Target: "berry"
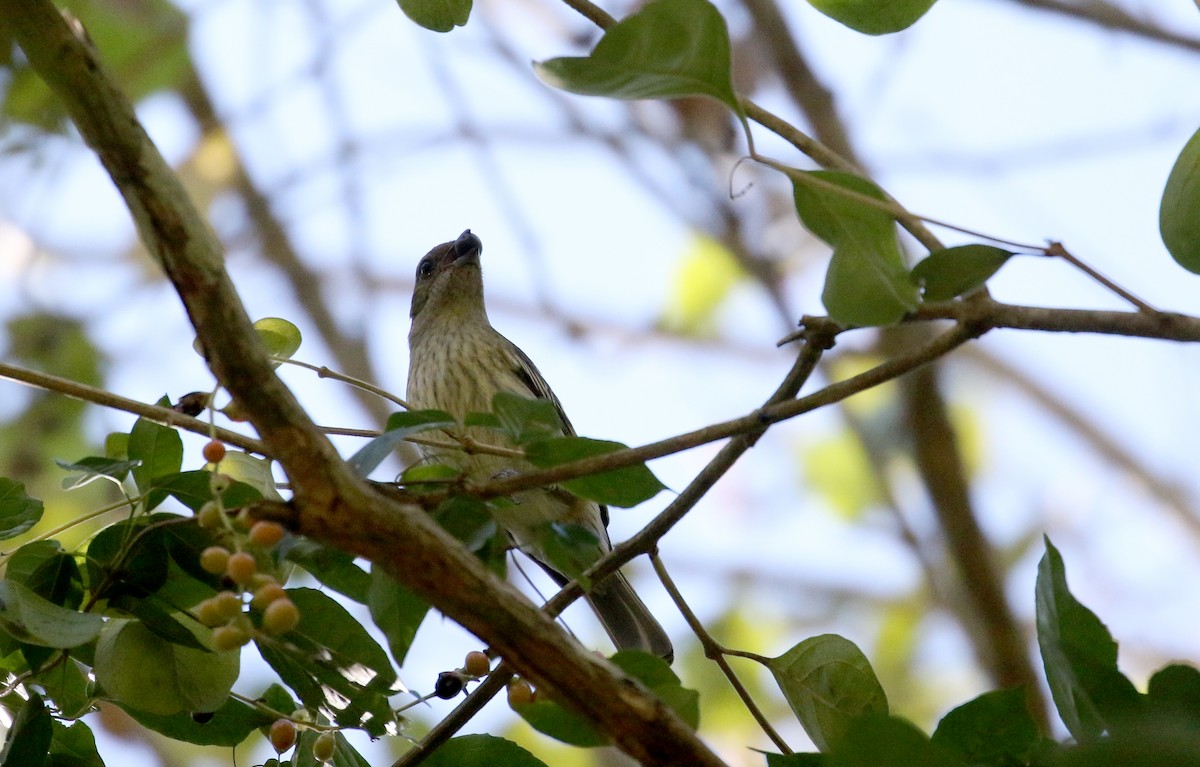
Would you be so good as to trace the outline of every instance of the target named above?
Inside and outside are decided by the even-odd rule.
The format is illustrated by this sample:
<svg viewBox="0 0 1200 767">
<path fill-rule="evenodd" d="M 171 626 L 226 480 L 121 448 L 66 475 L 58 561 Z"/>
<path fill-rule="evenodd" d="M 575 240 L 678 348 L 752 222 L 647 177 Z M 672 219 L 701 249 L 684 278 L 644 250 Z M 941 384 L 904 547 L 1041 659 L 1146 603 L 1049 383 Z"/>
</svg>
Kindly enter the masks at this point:
<svg viewBox="0 0 1200 767">
<path fill-rule="evenodd" d="M 324 732 L 314 741 L 312 752 L 315 759 L 321 762 L 327 762 L 331 760 L 334 754 L 336 743 L 334 736 L 332 732 Z"/>
<path fill-rule="evenodd" d="M 464 689 L 464 682 L 462 676 L 456 672 L 450 671 L 440 673 L 435 684 L 434 690 L 434 694 L 441 699 L 451 699 L 457 696 Z"/>
<path fill-rule="evenodd" d="M 249 584 L 257 570 L 257 564 L 253 556 L 246 552 L 238 552 L 229 557 L 225 573 L 236 584 Z"/>
<path fill-rule="evenodd" d="M 280 754 L 289 749 L 295 744 L 297 732 L 294 724 L 289 719 L 279 719 L 272 723 L 269 732 L 269 739 L 276 752 Z"/>
<path fill-rule="evenodd" d="M 232 478 L 226 475 L 214 473 L 210 480 L 210 489 L 214 494 L 221 495 L 227 491 L 233 482 Z"/>
<path fill-rule="evenodd" d="M 276 600 L 286 597 L 286 592 L 279 583 L 272 581 L 257 589 L 254 594 L 252 599 L 251 604 L 255 609 L 264 610 Z"/>
<path fill-rule="evenodd" d="M 234 625 L 225 625 L 214 629 L 212 637 L 214 649 L 220 652 L 236 650 L 249 642 L 251 638 L 250 633 L 240 626 Z"/>
<path fill-rule="evenodd" d="M 254 523 L 249 532 L 249 538 L 252 543 L 263 548 L 271 548 L 280 542 L 283 538 L 285 534 L 284 528 L 276 522 L 263 520 Z"/>
<path fill-rule="evenodd" d="M 508 702 L 511 708 L 515 709 L 533 702 L 534 698 L 534 692 L 530 684 L 524 680 L 520 679 L 515 679 L 509 683 L 507 691 Z"/>
<path fill-rule="evenodd" d="M 300 621 L 300 613 L 297 607 L 290 599 L 283 598 L 272 601 L 263 612 L 262 629 L 268 633 L 274 635 L 284 634 L 296 628 Z"/>
<path fill-rule="evenodd" d="M 196 609 L 198 618 L 204 625 L 211 627 L 217 627 L 225 624 L 241 614 L 243 605 L 241 598 L 232 592 L 224 591 L 211 598 L 205 600 L 198 605 Z"/>
<path fill-rule="evenodd" d="M 490 671 L 490 660 L 485 653 L 478 651 L 472 651 L 466 655 L 464 663 L 464 669 L 467 674 L 473 677 L 481 677 L 487 675 Z"/>
<path fill-rule="evenodd" d="M 203 457 L 208 463 L 215 464 L 219 463 L 225 456 L 226 452 L 226 447 L 221 441 L 213 440 L 204 445 L 202 452 Z"/>
<path fill-rule="evenodd" d="M 203 528 L 210 529 L 214 529 L 222 525 L 223 513 L 219 505 L 216 502 L 210 501 L 202 505 L 197 514 L 198 525 Z"/>
<path fill-rule="evenodd" d="M 212 546 L 205 549 L 201 554 L 199 558 L 199 562 L 202 568 L 207 572 L 214 575 L 221 575 L 225 573 L 230 555 L 229 550 L 222 546 Z"/>
</svg>

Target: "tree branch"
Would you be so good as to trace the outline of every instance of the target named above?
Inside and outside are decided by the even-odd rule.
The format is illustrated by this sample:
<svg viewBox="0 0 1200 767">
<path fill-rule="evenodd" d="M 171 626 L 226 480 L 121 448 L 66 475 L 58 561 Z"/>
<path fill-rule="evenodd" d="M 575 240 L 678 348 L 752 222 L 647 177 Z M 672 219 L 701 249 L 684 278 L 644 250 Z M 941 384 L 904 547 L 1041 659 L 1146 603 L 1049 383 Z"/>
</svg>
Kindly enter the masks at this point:
<svg viewBox="0 0 1200 767">
<path fill-rule="evenodd" d="M 86 142 L 95 150 L 127 202 L 144 244 L 165 270 L 187 309 L 214 374 L 242 407 L 292 481 L 299 532 L 377 563 L 396 579 L 481 638 L 525 676 L 592 722 L 634 758 L 650 765 L 723 764 L 673 712 L 639 685 L 588 653 L 510 585 L 500 580 L 418 508 L 392 502 L 355 477 L 276 375 L 224 268 L 217 238 L 192 205 L 180 183 L 139 124 L 127 98 L 114 85 L 99 61 L 47 0 L 0 0 L 0 22 L 23 49 L 31 64 L 65 104 Z"/>
</svg>

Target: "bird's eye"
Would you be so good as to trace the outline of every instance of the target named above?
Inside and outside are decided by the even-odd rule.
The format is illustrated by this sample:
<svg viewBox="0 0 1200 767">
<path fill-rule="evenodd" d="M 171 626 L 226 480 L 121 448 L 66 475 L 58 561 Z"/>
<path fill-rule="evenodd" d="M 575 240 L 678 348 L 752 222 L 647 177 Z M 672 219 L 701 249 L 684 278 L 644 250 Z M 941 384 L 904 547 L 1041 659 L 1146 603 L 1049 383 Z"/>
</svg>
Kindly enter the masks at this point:
<svg viewBox="0 0 1200 767">
<path fill-rule="evenodd" d="M 425 257 L 419 263 L 417 269 L 417 279 L 423 279 L 429 277 L 432 273 L 434 269 L 434 264 L 431 258 Z"/>
</svg>

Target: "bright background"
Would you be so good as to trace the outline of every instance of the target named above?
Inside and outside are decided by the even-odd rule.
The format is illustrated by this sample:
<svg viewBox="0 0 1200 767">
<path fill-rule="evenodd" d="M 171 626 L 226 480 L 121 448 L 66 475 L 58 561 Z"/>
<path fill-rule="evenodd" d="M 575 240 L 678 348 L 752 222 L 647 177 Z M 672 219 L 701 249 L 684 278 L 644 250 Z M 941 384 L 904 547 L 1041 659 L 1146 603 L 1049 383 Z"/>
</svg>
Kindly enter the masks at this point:
<svg viewBox="0 0 1200 767">
<path fill-rule="evenodd" d="M 407 309 L 416 260 L 468 226 L 482 238 L 491 320 L 538 362 L 582 435 L 642 444 L 750 412 L 772 392 L 796 350 L 775 345 L 802 314 L 817 314 L 827 252 L 800 229 L 780 178 L 739 159 L 745 149 L 720 110 L 705 103 L 615 103 L 556 93 L 536 81 L 528 62 L 587 51 L 599 32 L 563 6 L 532 0 L 479 3 L 466 27 L 442 36 L 417 27 L 390 2 L 307 0 L 183 3 L 181 13 L 151 0 L 133 0 L 116 8 L 78 6 L 82 19 L 110 18 L 116 37 L 92 33 L 137 101 L 145 127 L 209 212 L 251 316 L 286 316 L 305 331 L 299 359 L 353 372 L 402 395 L 407 367 Z M 1140 29 L 1107 29 L 1045 0 L 943 1 L 907 32 L 875 39 L 854 33 L 801 4 L 782 4 L 795 45 L 834 97 L 847 140 L 875 179 L 913 212 L 1029 244 L 1055 239 L 1155 307 L 1196 314 L 1200 282 L 1171 262 L 1157 235 L 1158 198 L 1174 159 L 1199 122 L 1200 22 L 1190 2 L 1123 3 Z M 1032 634 L 1034 574 L 1044 532 L 1063 550 L 1073 591 L 1104 619 L 1121 645 L 1122 667 L 1138 682 L 1171 658 L 1200 662 L 1196 404 L 1200 351 L 1167 342 L 997 331 L 943 364 L 944 381 L 972 472 L 973 501 L 1007 574 L 1011 606 Z M 876 665 L 896 711 L 925 726 L 990 685 L 953 610 L 936 601 L 904 526 L 943 579 L 949 572 L 929 503 L 908 458 L 894 400 L 886 389 L 775 427 L 662 543 L 662 554 L 693 606 L 724 644 L 773 656 L 814 633 L 837 632 L 856 641 Z M 6 357 L 71 375 L 85 340 L 97 348 L 96 382 L 144 402 L 212 387 L 176 296 L 139 246 L 120 198 L 79 138 L 36 130 L 9 115 L 0 154 L 0 317 L 42 323 L 8 325 Z M 29 389 L 1 382 L 0 417 L 11 420 L 0 455 L 5 476 L 26 477 L 60 521 L 81 510 L 76 500 L 50 497 L 61 476 L 47 461 L 94 453 L 108 431 L 129 429 L 132 416 L 88 408 L 78 434 L 32 444 L 23 415 L 37 400 Z M 703 695 L 702 732 L 732 764 L 762 763 L 747 747 L 769 748 L 695 644 L 644 561 L 632 567 L 640 591 L 677 640 L 677 672 Z M 1042 306 L 1126 309 L 1122 302 L 1061 262 L 1014 260 L 989 284 L 997 300 Z M 808 124 L 776 73 L 775 53 L 748 3 L 720 3 L 732 31 L 738 87 L 804 129 Z M 320 424 L 376 429 L 388 409 L 369 410 L 342 385 L 287 367 L 281 371 Z M 423 628 L 401 678 L 419 692 L 479 643 L 435 615 Z M 230 764 L 228 753 L 202 752 L 123 730 L 113 717 L 101 753 L 118 737 L 147 764 Z M 472 728 L 514 735 L 553 765 L 589 760 L 529 732 L 498 702 Z M 737 665 L 795 748 L 808 744 L 766 675 L 745 662 Z M 651 464 L 666 485 L 680 490 L 718 449 L 714 444 Z M 845 334 L 820 375 L 841 376 L 874 347 L 872 333 Z M 634 510 L 613 510 L 613 538 L 627 537 L 672 499 L 667 492 Z M 806 160 L 759 128 L 758 150 L 804 168 Z M 580 608 L 568 620 L 583 641 L 606 647 L 595 621 Z M 414 712 L 414 735 L 450 708 L 441 701 Z M 237 764 L 254 764 L 268 755 L 263 743 L 237 750 Z M 247 674 L 238 689 L 257 695 L 268 679 L 264 669 Z M 885 462 L 872 468 L 864 458 L 863 438 L 884 449 Z M 268 220 L 282 225 L 286 244 L 261 235 Z M 130 50 L 106 50 L 105 39 L 125 40 Z M 187 81 L 188 53 L 203 86 Z M 201 439 L 186 439 L 197 467 Z M 360 443 L 336 440 L 348 456 Z M 943 231 L 948 245 L 970 239 Z"/>
</svg>

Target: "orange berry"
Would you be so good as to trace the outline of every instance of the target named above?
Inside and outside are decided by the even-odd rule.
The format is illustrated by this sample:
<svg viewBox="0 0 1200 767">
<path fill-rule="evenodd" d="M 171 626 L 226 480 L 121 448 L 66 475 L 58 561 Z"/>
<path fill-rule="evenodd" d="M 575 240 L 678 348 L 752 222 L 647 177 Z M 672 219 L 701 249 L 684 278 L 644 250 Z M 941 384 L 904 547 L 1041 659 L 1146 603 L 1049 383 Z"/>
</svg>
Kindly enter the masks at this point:
<svg viewBox="0 0 1200 767">
<path fill-rule="evenodd" d="M 485 653 L 478 651 L 472 651 L 466 655 L 464 663 L 464 669 L 467 674 L 474 677 L 481 677 L 487 675 L 490 671 L 490 660 Z"/>
<path fill-rule="evenodd" d="M 205 549 L 201 554 L 199 558 L 199 562 L 202 568 L 207 572 L 214 575 L 221 575 L 225 573 L 230 555 L 229 550 L 222 546 L 212 546 Z"/>
<path fill-rule="evenodd" d="M 226 447 L 221 441 L 213 440 L 204 445 L 202 452 L 203 457 L 208 463 L 215 464 L 219 463 L 225 456 L 226 452 Z"/>
<path fill-rule="evenodd" d="M 276 752 L 280 754 L 289 749 L 295 744 L 297 732 L 294 723 L 287 719 L 277 719 L 271 726 L 269 732 L 269 739 Z"/>
<path fill-rule="evenodd" d="M 327 762 L 331 760 L 334 754 L 336 743 L 333 732 L 323 732 L 316 740 L 313 745 L 313 757 L 320 762 Z"/>
<path fill-rule="evenodd" d="M 257 564 L 253 556 L 247 552 L 239 552 L 229 556 L 225 574 L 237 584 L 249 584 L 257 570 Z"/>
<path fill-rule="evenodd" d="M 263 548 L 269 548 L 274 546 L 282 540 L 285 534 L 285 530 L 281 525 L 276 522 L 263 520 L 254 523 L 249 532 L 249 538 L 252 543 Z"/>
<path fill-rule="evenodd" d="M 300 611 L 293 602 L 285 597 L 271 602 L 263 612 L 262 629 L 268 633 L 274 635 L 284 634 L 294 629 L 300 622 Z"/>
<path fill-rule="evenodd" d="M 507 696 L 510 707 L 515 709 L 533 702 L 534 698 L 534 692 L 532 686 L 526 681 L 522 679 L 515 679 L 509 683 L 507 690 Z"/>
</svg>

